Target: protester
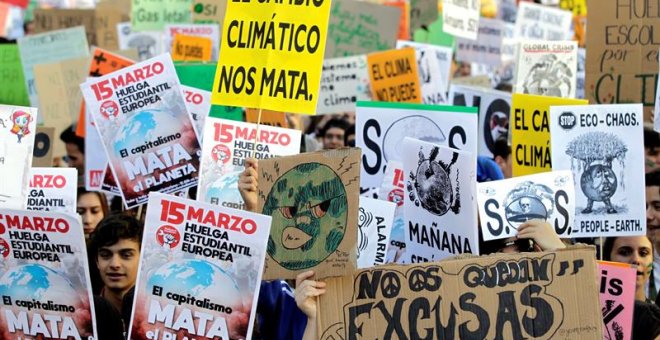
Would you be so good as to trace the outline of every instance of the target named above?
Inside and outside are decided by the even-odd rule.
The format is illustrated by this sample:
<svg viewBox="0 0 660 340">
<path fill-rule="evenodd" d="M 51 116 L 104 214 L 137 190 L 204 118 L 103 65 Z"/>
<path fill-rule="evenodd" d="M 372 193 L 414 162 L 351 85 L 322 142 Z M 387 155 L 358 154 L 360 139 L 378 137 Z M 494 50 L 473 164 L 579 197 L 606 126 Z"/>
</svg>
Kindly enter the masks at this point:
<svg viewBox="0 0 660 340">
<path fill-rule="evenodd" d="M 297 300 L 294 296 L 293 290 L 286 281 L 280 280 L 275 280 L 271 281 L 262 281 L 260 287 L 259 296 L 257 304 L 257 313 L 258 337 L 265 340 L 274 339 L 302 339 L 304 334 L 308 317 L 296 304 Z"/>
<path fill-rule="evenodd" d="M 321 135 L 323 143 L 323 148 L 327 150 L 340 148 L 345 146 L 345 137 L 348 125 L 344 119 L 334 118 L 325 123 L 320 135 Z"/>
<path fill-rule="evenodd" d="M 508 144 L 508 141 L 504 138 L 498 138 L 493 145 L 493 159 L 498 166 L 499 166 L 504 177 L 506 179 L 512 178 L 512 165 L 511 148 Z"/>
<path fill-rule="evenodd" d="M 125 325 L 118 311 L 105 299 L 99 296 L 94 296 L 94 310 L 97 323 L 97 328 L 98 340 L 116 340 L 125 338 L 125 332 L 124 334 Z"/>
<path fill-rule="evenodd" d="M 76 135 L 75 132 L 75 126 L 71 125 L 60 134 L 60 140 L 65 143 L 66 152 L 65 161 L 69 167 L 77 169 L 79 179 L 78 184 L 79 186 L 84 185 L 85 163 L 85 139 Z"/>
<path fill-rule="evenodd" d="M 317 338 L 317 322 L 316 318 L 317 312 L 317 301 L 318 297 L 326 292 L 326 283 L 324 282 L 312 280 L 314 273 L 313 271 L 307 271 L 298 275 L 296 279 L 295 300 L 298 307 L 307 317 L 306 325 L 302 340 L 311 340 Z"/>
<path fill-rule="evenodd" d="M 355 147 L 355 138 L 356 140 L 355 133 L 355 125 L 353 124 L 351 125 L 350 125 L 346 131 L 345 138 L 345 146 L 350 147 Z"/>
<path fill-rule="evenodd" d="M 653 255 L 653 274 L 649 283 L 648 292 L 647 296 L 658 303 L 658 289 L 660 289 L 660 201 L 660 171 L 656 171 L 646 174 L 645 182 L 646 190 L 645 194 L 646 200 L 646 211 L 647 233 L 647 237 L 652 241 L 654 250 Z"/>
<path fill-rule="evenodd" d="M 79 187 L 77 193 L 77 213 L 81 216 L 85 237 L 89 239 L 89 236 L 96 228 L 99 222 L 109 213 L 109 209 L 106 196 L 100 192 L 88 191 L 83 187 Z"/>
<path fill-rule="evenodd" d="M 646 173 L 647 173 L 660 169 L 660 134 L 653 130 L 652 126 L 644 126 L 644 142 L 645 164 L 645 169 Z"/>
<path fill-rule="evenodd" d="M 566 244 L 562 241 L 548 222 L 541 220 L 536 219 L 525 222 L 518 227 L 518 234 L 514 237 L 503 239 L 481 242 L 480 248 L 482 256 L 494 253 L 514 253 L 540 251 L 552 251 L 566 248 Z"/>
</svg>

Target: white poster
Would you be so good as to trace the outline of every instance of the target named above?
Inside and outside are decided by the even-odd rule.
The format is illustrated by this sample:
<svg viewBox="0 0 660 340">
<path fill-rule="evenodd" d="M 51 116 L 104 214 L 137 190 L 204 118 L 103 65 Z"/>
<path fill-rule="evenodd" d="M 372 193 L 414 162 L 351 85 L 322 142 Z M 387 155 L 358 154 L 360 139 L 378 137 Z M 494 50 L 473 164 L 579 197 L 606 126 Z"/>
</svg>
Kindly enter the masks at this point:
<svg viewBox="0 0 660 340">
<path fill-rule="evenodd" d="M 502 64 L 503 58 L 502 44 L 505 30 L 504 23 L 500 20 L 481 18 L 479 23 L 478 34 L 478 38 L 475 40 L 460 38 L 456 38 L 456 60 L 459 61 L 477 63 L 487 65 L 493 67 L 498 67 Z"/>
<path fill-rule="evenodd" d="M 575 193 L 573 182 L 573 176 L 571 171 L 555 171 L 546 173 L 519 177 L 497 181 L 477 183 L 477 196 L 482 234 L 485 241 L 509 238 L 517 235 L 519 226 L 530 220 L 537 219 L 548 222 L 560 237 L 571 237 L 571 229 L 574 223 Z"/>
<path fill-rule="evenodd" d="M 392 225 L 389 241 L 389 243 L 386 263 L 404 263 L 405 257 L 403 256 L 406 247 L 405 242 L 405 223 L 403 206 L 405 193 L 404 188 L 405 180 L 403 170 L 403 163 L 396 161 L 390 161 L 387 164 L 382 184 L 378 192 L 379 199 L 394 203 L 395 205 L 394 219 Z"/>
<path fill-rule="evenodd" d="M 571 237 L 602 237 L 642 235 L 646 234 L 643 132 L 643 104 L 620 104 L 616 105 L 555 106 L 550 107 L 551 120 L 550 125 L 553 170 L 572 170 L 576 189 L 575 220 Z"/>
<path fill-rule="evenodd" d="M 368 268 L 386 263 L 386 258 L 388 246 L 396 205 L 395 203 L 371 198 L 360 197 L 360 205 L 358 213 L 358 220 L 357 263 L 359 269 Z"/>
<path fill-rule="evenodd" d="M 448 0 L 443 0 L 442 4 L 443 22 L 442 28 L 444 32 L 455 36 L 473 40 L 477 39 L 480 16 L 481 4 L 481 0 L 468 0 L 464 1 Z"/>
<path fill-rule="evenodd" d="M 211 109 L 211 92 L 184 85 L 181 85 L 182 94 L 184 98 L 185 104 L 187 109 L 190 114 L 194 124 L 195 130 L 199 140 L 202 141 L 202 136 L 204 129 L 205 120 Z"/>
<path fill-rule="evenodd" d="M 418 71 L 420 79 L 420 84 L 423 97 L 423 103 L 428 104 L 442 104 L 441 100 L 446 97 L 449 86 L 451 73 L 453 54 L 452 48 L 448 47 L 425 44 L 415 42 L 399 40 L 397 43 L 397 48 L 413 47 L 417 52 L 416 54 L 418 65 Z"/>
<path fill-rule="evenodd" d="M 108 165 L 107 155 L 103 152 L 98 152 L 103 150 L 103 146 L 102 141 L 98 132 L 94 125 L 93 119 L 88 109 L 86 107 L 85 132 L 85 186 L 87 191 L 100 191 L 102 188 L 104 173 Z"/>
<path fill-rule="evenodd" d="M 76 214 L 77 196 L 77 170 L 74 168 L 30 168 L 29 193 L 27 200 L 27 210 L 58 212 Z"/>
<path fill-rule="evenodd" d="M 571 29 L 573 15 L 572 12 L 556 8 L 553 8 L 529 2 L 520 2 L 517 17 L 514 36 L 515 38 L 535 40 L 547 40 L 552 41 L 571 40 L 573 36 L 573 32 Z"/>
<path fill-rule="evenodd" d="M 32 164 L 34 142 L 35 138 L 38 112 L 36 108 L 3 105 L 0 104 L 0 175 L 0 204 L 3 208 L 24 209 L 28 192 L 29 170 Z"/>
<path fill-rule="evenodd" d="M 126 22 L 117 24 L 119 50 L 136 49 L 138 53 L 138 58 L 140 62 L 154 57 L 163 52 L 162 39 L 162 33 L 155 31 L 133 31 L 130 22 Z"/>
<path fill-rule="evenodd" d="M 323 65 L 320 86 L 319 99 L 317 105 L 317 114 L 334 114 L 346 112 L 354 112 L 357 101 L 371 100 L 371 96 L 369 86 L 369 78 L 366 55 L 361 55 L 352 57 L 327 59 L 324 60 Z"/>
<path fill-rule="evenodd" d="M 218 61 L 220 42 L 220 29 L 218 24 L 165 24 L 164 32 L 162 36 L 163 45 L 163 53 L 171 53 L 175 35 L 196 36 L 211 39 L 212 43 L 212 52 L 211 61 Z"/>
<path fill-rule="evenodd" d="M 403 161 L 406 178 L 406 194 L 404 199 L 406 247 L 406 257 L 413 263 L 438 261 L 444 258 L 465 253 L 479 254 L 477 215 L 475 188 L 476 178 L 476 160 L 473 154 L 407 137 L 403 141 L 404 156 Z"/>
<path fill-rule="evenodd" d="M 575 98 L 576 94 L 578 50 L 577 42 L 573 41 L 522 41 L 519 45 L 516 75 L 513 92 L 527 94 L 566 98 Z"/>
</svg>

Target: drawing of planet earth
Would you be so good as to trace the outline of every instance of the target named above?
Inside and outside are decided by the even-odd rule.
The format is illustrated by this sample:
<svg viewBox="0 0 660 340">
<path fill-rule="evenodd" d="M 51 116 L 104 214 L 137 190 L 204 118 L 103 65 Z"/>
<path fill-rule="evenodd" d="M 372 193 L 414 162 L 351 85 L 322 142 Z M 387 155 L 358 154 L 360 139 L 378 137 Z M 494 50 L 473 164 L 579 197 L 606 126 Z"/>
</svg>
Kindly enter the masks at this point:
<svg viewBox="0 0 660 340">
<path fill-rule="evenodd" d="M 52 301 L 55 304 L 62 304 L 72 306 L 78 306 L 81 302 L 80 297 L 69 280 L 58 272 L 54 270 L 39 264 L 28 264 L 19 266 L 9 269 L 0 279 L 0 296 L 11 296 L 14 301 L 18 300 L 29 301 L 35 300 L 42 302 Z"/>
</svg>

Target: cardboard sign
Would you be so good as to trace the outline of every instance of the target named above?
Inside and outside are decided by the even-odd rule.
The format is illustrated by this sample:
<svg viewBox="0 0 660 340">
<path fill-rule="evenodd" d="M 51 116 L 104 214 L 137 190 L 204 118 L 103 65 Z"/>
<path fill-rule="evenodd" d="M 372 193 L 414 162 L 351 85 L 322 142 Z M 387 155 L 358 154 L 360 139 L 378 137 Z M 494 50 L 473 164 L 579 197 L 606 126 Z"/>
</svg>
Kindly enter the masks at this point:
<svg viewBox="0 0 660 340">
<path fill-rule="evenodd" d="M 247 108 L 245 112 L 245 121 L 249 123 L 266 125 L 274 127 L 289 128 L 286 113 L 282 112 L 273 111 L 267 110 L 263 110 L 251 109 Z M 258 118 L 261 114 L 261 119 Z"/>
<path fill-rule="evenodd" d="M 552 162 L 554 170 L 572 170 L 576 189 L 575 223 L 573 227 L 573 237 L 601 237 L 645 235 L 646 231 L 645 207 L 643 131 L 642 121 L 643 115 L 641 104 L 622 104 L 618 105 L 554 106 L 550 108 L 550 125 L 552 133 Z"/>
<path fill-rule="evenodd" d="M 170 23 L 190 23 L 192 20 L 192 13 L 191 9 L 193 0 L 132 0 L 131 9 L 131 25 L 135 31 L 159 31 L 163 29 L 165 24 Z"/>
<path fill-rule="evenodd" d="M 193 8 L 192 19 L 194 23 L 214 23 L 219 25 L 219 27 L 223 27 L 226 9 L 226 4 L 227 0 L 193 0 Z"/>
<path fill-rule="evenodd" d="M 512 173 L 514 177 L 552 171 L 552 165 L 550 143 L 550 107 L 558 105 L 587 105 L 587 100 L 569 99 L 554 97 L 527 95 L 523 94 L 513 94 L 511 115 L 510 120 L 514 122 L 511 128 L 511 148 L 513 159 Z M 554 168 L 558 171 L 563 168 Z"/>
<path fill-rule="evenodd" d="M 182 332 L 199 340 L 229 339 L 229 334 L 238 338 L 249 339 L 253 328 L 271 218 L 253 213 L 214 206 L 153 192 L 150 196 L 141 248 L 141 255 L 128 339 L 177 339 Z"/>
<path fill-rule="evenodd" d="M 605 338 L 627 340 L 631 339 L 633 327 L 633 316 L 635 296 L 635 284 L 637 276 L 636 268 L 628 264 L 612 262 L 598 261 L 598 267 L 600 274 L 600 300 L 604 326 Z"/>
<path fill-rule="evenodd" d="M 213 43 L 211 39 L 204 37 L 191 36 L 178 34 L 174 36 L 172 47 L 172 59 L 175 61 L 210 61 L 212 53 L 212 45 Z"/>
<path fill-rule="evenodd" d="M 356 103 L 359 101 L 371 100 L 371 95 L 369 88 L 369 84 L 370 80 L 368 71 L 367 58 L 365 55 L 351 57 L 327 59 L 324 60 L 323 65 L 319 97 L 316 114 L 336 114 L 344 112 L 354 112 Z"/>
<path fill-rule="evenodd" d="M 18 45 L 30 102 L 32 107 L 39 107 L 37 92 L 35 81 L 34 67 L 39 64 L 52 63 L 68 59 L 85 57 L 89 55 L 89 50 L 85 34 L 85 30 L 82 26 L 27 36 L 18 39 Z M 74 112 L 78 111 L 69 111 L 69 113 Z"/>
<path fill-rule="evenodd" d="M 358 213 L 358 231 L 357 254 L 357 263 L 359 269 L 368 268 L 386 263 L 387 252 L 396 204 L 391 202 L 364 197 L 360 197 L 360 207 Z"/>
<path fill-rule="evenodd" d="M 478 108 L 479 116 L 479 122 L 478 129 L 479 133 L 478 150 L 478 155 L 493 158 L 494 143 L 499 139 L 508 137 L 509 121 L 509 116 L 511 109 L 511 93 L 500 91 L 492 90 L 476 87 L 456 85 L 452 84 L 449 96 L 451 104 L 458 106 L 469 106 Z"/>
<path fill-rule="evenodd" d="M 477 108 L 450 106 L 434 106 L 398 103 L 358 102 L 356 116 L 356 146 L 362 149 L 364 154 L 361 163 L 360 182 L 361 192 L 381 186 L 386 163 L 393 161 L 402 161 L 404 154 L 401 141 L 407 136 L 413 136 L 430 143 L 446 146 L 472 153 L 476 158 L 477 150 Z"/>
<path fill-rule="evenodd" d="M 193 119 L 195 130 L 199 140 L 202 141 L 202 132 L 203 134 L 205 120 L 208 115 L 211 108 L 211 92 L 202 90 L 193 87 L 181 85 L 181 87 L 187 109 Z"/>
<path fill-rule="evenodd" d="M 576 41 L 558 41 L 554 42 L 548 41 L 524 41 L 519 43 L 516 77 L 513 92 L 519 93 L 566 98 L 575 98 L 576 92 L 578 49 Z"/>
<path fill-rule="evenodd" d="M 372 3 L 348 0 L 333 0 L 327 36 L 327 44 L 325 52 L 325 58 L 336 58 L 352 56 L 393 49 L 398 36 L 398 25 L 401 14 L 400 8 Z"/>
<path fill-rule="evenodd" d="M 593 248 L 575 247 L 569 250 L 547 253 L 501 254 L 495 256 L 462 258 L 434 263 L 399 266 L 390 265 L 361 270 L 349 276 L 326 280 L 326 293 L 319 297 L 317 312 L 317 337 L 322 340 L 341 339 L 417 339 L 421 338 L 520 339 L 526 338 L 545 339 L 564 338 L 603 339 L 598 292 L 596 267 Z M 510 273 L 508 268 L 519 270 L 515 276 Z"/>
<path fill-rule="evenodd" d="M 5 208 L 18 209 L 24 209 L 27 195 L 29 177 L 28 173 L 32 163 L 32 156 L 36 130 L 37 112 L 36 108 L 0 105 L 0 173 L 4 174 L 0 177 L 0 205 Z"/>
<path fill-rule="evenodd" d="M 418 29 L 429 25 L 438 19 L 438 0 L 410 0 L 410 31 L 413 32 Z"/>
<path fill-rule="evenodd" d="M 0 102 L 8 105 L 29 106 L 29 100 L 26 87 L 22 85 L 26 83 L 17 44 L 0 44 L 0 72 L 3 80 L 0 84 Z"/>
<path fill-rule="evenodd" d="M 572 228 L 575 214 L 575 189 L 573 183 L 573 174 L 569 171 L 556 171 L 547 173 L 513 178 L 505 180 L 477 183 L 477 196 L 482 234 L 485 241 L 510 238 L 517 235 L 519 226 L 532 219 L 538 219 L 548 222 L 554 229 L 555 233 L 561 237 L 571 237 Z"/>
<path fill-rule="evenodd" d="M 271 228 L 264 280 L 295 278 L 298 273 L 313 269 L 317 278 L 347 275 L 355 271 L 356 267 L 358 202 L 359 192 L 359 167 L 361 152 L 358 148 L 344 148 L 259 161 L 258 211 L 273 218 Z"/>
<path fill-rule="evenodd" d="M 96 26 L 96 20 L 95 9 L 66 9 L 62 8 L 58 9 L 54 8 L 47 9 L 39 8 L 35 8 L 33 12 L 34 33 L 42 33 L 62 29 L 70 28 L 78 26 L 83 26 L 85 30 L 88 44 L 92 46 L 97 45 Z"/>
<path fill-rule="evenodd" d="M 143 61 L 155 57 L 163 52 L 162 40 L 161 37 L 162 33 L 159 31 L 134 31 L 129 22 L 117 24 L 117 30 L 119 49 L 136 49 L 138 53 L 138 57 L 139 61 Z"/>
<path fill-rule="evenodd" d="M 403 204 L 405 195 L 404 186 L 404 181 L 405 177 L 402 163 L 397 161 L 390 161 L 387 164 L 382 184 L 379 189 L 378 193 L 379 199 L 394 203 L 396 207 L 390 235 L 390 243 L 388 247 L 387 259 L 387 263 L 403 263 L 408 260 L 403 256 L 406 248 L 405 227 L 404 209 Z"/>
<path fill-rule="evenodd" d="M 479 254 L 479 244 L 475 188 L 476 176 L 476 159 L 473 154 L 406 137 L 403 142 L 403 164 L 406 177 L 406 194 L 404 200 L 404 214 L 406 222 L 405 234 L 407 247 L 405 256 L 410 259 L 410 263 L 434 262 L 447 257 L 467 253 Z"/>
<path fill-rule="evenodd" d="M 163 36 L 163 42 L 164 52 L 171 52 L 174 58 L 175 54 L 173 48 L 176 35 L 182 35 L 190 37 L 205 38 L 211 41 L 211 46 L 207 48 L 208 40 L 192 39 L 187 38 L 179 42 L 188 45 L 194 45 L 193 42 L 197 42 L 198 45 L 203 45 L 205 54 L 207 50 L 211 52 L 211 56 L 209 60 L 205 59 L 202 61 L 217 61 L 220 45 L 220 27 L 216 24 L 178 24 L 176 25 L 166 25 Z M 188 61 L 194 61 L 194 59 L 185 59 Z"/>
<path fill-rule="evenodd" d="M 33 156 L 32 167 L 49 167 L 53 166 L 53 159 L 52 155 L 53 151 L 53 144 L 55 143 L 54 134 L 54 128 L 44 127 L 37 127 L 33 151 Z"/>
<path fill-rule="evenodd" d="M 278 111 L 311 114 L 315 114 L 318 98 L 320 79 L 331 5 L 329 0 L 322 0 L 312 4 L 285 3 L 275 6 L 270 3 L 254 2 L 227 2 L 227 14 L 224 24 L 220 56 L 214 82 L 212 100 L 212 104 L 266 109 Z M 291 24 L 277 24 L 273 21 L 276 16 L 278 22 Z M 262 31 L 266 34 L 254 33 Z"/>
<path fill-rule="evenodd" d="M 72 215 L 53 212 L 7 210 L 4 205 L 0 212 L 0 255 L 3 259 L 0 265 L 0 294 L 3 300 L 3 311 L 0 317 L 0 327 L 4 338 L 19 339 L 27 339 L 37 335 L 52 339 L 81 339 L 96 338 L 96 323 L 85 241 L 81 223 Z"/>
<path fill-rule="evenodd" d="M 123 0 L 119 1 L 109 0 L 104 0 L 96 4 L 95 19 L 95 25 L 97 46 L 104 49 L 113 51 L 120 49 L 119 45 L 117 25 L 122 22 L 130 21 L 130 0 Z"/>
<path fill-rule="evenodd" d="M 417 66 L 415 49 L 410 48 L 406 48 L 398 50 L 392 50 L 374 53 L 367 55 L 367 59 L 372 97 L 377 101 L 388 102 L 398 102 L 421 103 L 422 99 Z"/>
<path fill-rule="evenodd" d="M 91 79 L 80 85 L 85 99 L 103 142 L 112 172 L 120 187 L 125 206 L 129 209 L 145 203 L 149 192 L 158 191 L 165 193 L 173 193 L 197 185 L 200 146 L 194 130 L 192 120 L 185 106 L 179 83 L 169 53 L 158 57 L 136 64 L 99 78 Z"/>
<path fill-rule="evenodd" d="M 59 212 L 72 214 L 76 214 L 77 194 L 77 170 L 74 168 L 36 168 L 34 167 L 30 169 L 29 178 L 29 194 L 27 200 L 27 210 Z"/>
<path fill-rule="evenodd" d="M 611 0 L 599 1 L 588 0 L 588 7 L 596 10 L 590 10 L 587 18 L 589 26 L 587 33 L 587 39 L 589 43 L 589 52 L 587 56 L 586 79 L 587 99 L 593 104 L 634 103 L 643 103 L 645 110 L 645 120 L 649 120 L 653 109 L 655 84 L 658 78 L 658 45 L 651 32 L 660 25 L 660 17 L 650 8 L 640 6 L 639 10 L 634 6 L 627 6 L 620 1 Z"/>
<path fill-rule="evenodd" d="M 442 2 L 443 24 L 443 31 L 456 37 L 460 37 L 473 40 L 477 39 L 481 8 L 480 4 L 480 0 L 465 1 L 443 0 Z"/>
<path fill-rule="evenodd" d="M 466 62 L 478 63 L 494 67 L 499 67 L 502 62 L 502 42 L 504 35 L 504 23 L 500 20 L 481 18 L 479 23 L 477 39 L 473 40 L 461 38 L 456 38 L 456 60 Z"/>
<path fill-rule="evenodd" d="M 406 40 L 410 39 L 409 9 L 408 1 L 404 0 L 387 0 L 382 3 L 387 6 L 395 7 L 400 9 L 400 16 L 397 22 L 399 25 L 397 37 L 399 39 Z"/>
<path fill-rule="evenodd" d="M 515 30 L 514 37 L 520 39 L 539 40 L 552 41 L 571 40 L 573 36 L 571 28 L 572 20 L 572 13 L 568 11 L 536 4 L 529 2 L 520 2 L 515 23 Z"/>
<path fill-rule="evenodd" d="M 244 209 L 244 203 L 238 190 L 238 182 L 240 174 L 245 168 L 244 163 L 246 159 L 253 158 L 260 160 L 280 156 L 297 155 L 300 151 L 301 131 L 267 126 L 259 126 L 249 123 L 231 121 L 214 118 L 208 118 L 203 131 L 205 137 L 203 143 L 201 173 L 197 197 L 198 201 L 239 209 Z"/>
<path fill-rule="evenodd" d="M 399 40 L 397 43 L 397 48 L 413 47 L 417 52 L 416 56 L 417 58 L 418 70 L 423 97 L 423 104 L 440 104 L 440 100 L 445 97 L 448 90 L 451 76 L 451 72 L 453 53 L 452 48 L 408 41 L 403 41 Z"/>
</svg>

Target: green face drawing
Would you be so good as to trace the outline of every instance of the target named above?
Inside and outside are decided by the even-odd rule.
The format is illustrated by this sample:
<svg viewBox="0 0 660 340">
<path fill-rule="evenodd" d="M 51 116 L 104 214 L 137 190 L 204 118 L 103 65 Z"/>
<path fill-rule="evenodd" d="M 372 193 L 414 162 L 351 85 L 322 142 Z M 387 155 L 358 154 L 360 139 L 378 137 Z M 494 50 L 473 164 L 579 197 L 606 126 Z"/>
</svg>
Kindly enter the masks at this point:
<svg viewBox="0 0 660 340">
<path fill-rule="evenodd" d="M 272 224 L 267 249 L 268 254 L 283 267 L 292 270 L 306 269 L 317 265 L 335 251 L 344 237 L 347 225 L 347 196 L 341 180 L 335 172 L 327 166 L 317 163 L 306 163 L 297 166 L 284 174 L 276 181 L 266 199 L 263 210 L 263 214 L 272 216 Z"/>
</svg>

